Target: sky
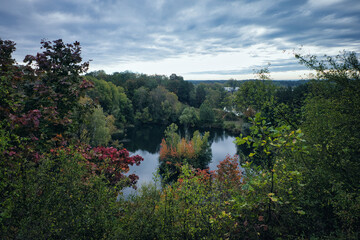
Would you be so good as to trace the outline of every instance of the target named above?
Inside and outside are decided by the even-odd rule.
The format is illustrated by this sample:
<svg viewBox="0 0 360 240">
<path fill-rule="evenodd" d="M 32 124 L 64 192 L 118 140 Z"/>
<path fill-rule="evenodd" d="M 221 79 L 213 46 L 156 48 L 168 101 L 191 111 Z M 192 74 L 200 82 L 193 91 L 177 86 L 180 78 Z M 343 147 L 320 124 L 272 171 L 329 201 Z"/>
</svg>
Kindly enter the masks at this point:
<svg viewBox="0 0 360 240">
<path fill-rule="evenodd" d="M 91 60 L 89 71 L 104 70 L 109 74 L 126 70 L 139 73 L 169 75 L 173 73 L 183 76 L 185 80 L 212 80 L 245 79 L 254 78 L 254 72 L 271 64 L 269 68 L 273 80 L 285 80 L 306 78 L 309 71 L 294 58 L 294 53 L 321 55 L 335 55 L 344 50 L 360 53 L 360 0 L 173 0 L 0 0 L 0 39 L 16 41 L 17 50 L 13 56 L 21 64 L 26 55 L 39 53 L 41 39 L 52 40 L 61 39 L 68 44 L 79 40 L 82 47 L 82 56 L 84 61 Z"/>
</svg>

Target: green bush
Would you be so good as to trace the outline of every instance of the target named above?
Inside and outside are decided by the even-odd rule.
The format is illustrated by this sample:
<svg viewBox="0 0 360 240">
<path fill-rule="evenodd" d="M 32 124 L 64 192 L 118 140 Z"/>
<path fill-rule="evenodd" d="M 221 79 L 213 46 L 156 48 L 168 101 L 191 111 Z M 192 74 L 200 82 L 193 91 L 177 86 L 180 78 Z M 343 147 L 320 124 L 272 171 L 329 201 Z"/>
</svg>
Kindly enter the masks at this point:
<svg viewBox="0 0 360 240">
<path fill-rule="evenodd" d="M 116 205 L 116 192 L 114 188 L 109 188 L 105 179 L 94 175 L 90 175 L 85 163 L 85 159 L 79 154 L 74 152 L 65 152 L 64 150 L 54 153 L 46 154 L 39 164 L 35 164 L 27 163 L 23 173 L 12 196 L 12 208 L 9 214 L 11 217 L 4 223 L 5 227 L 2 236 L 6 239 L 99 239 L 106 238 L 113 230 L 115 221 Z"/>
</svg>

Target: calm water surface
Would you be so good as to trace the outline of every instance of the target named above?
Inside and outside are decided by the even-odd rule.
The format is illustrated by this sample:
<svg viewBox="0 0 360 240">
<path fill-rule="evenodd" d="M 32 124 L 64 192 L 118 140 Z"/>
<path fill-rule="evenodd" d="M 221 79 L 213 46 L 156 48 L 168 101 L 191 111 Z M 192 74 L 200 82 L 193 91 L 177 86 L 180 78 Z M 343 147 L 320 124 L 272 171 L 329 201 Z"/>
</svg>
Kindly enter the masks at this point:
<svg viewBox="0 0 360 240">
<path fill-rule="evenodd" d="M 164 136 L 164 131 L 166 127 L 162 126 L 144 126 L 140 127 L 127 129 L 125 135 L 121 137 L 125 148 L 131 152 L 131 155 L 141 155 L 145 160 L 138 166 L 131 166 L 130 169 L 129 174 L 136 173 L 139 177 L 138 186 L 148 182 L 152 182 L 154 174 L 156 172 L 159 165 L 159 154 L 161 141 Z M 212 160 L 209 164 L 210 170 L 215 170 L 220 161 L 224 160 L 227 155 L 233 156 L 233 155 L 237 154 L 237 149 L 234 141 L 236 136 L 230 134 L 223 130 L 215 129 L 206 129 L 210 132 L 209 143 L 211 144 L 212 154 Z M 191 136 L 196 129 L 187 129 L 189 130 L 180 129 L 181 136 Z M 127 188 L 124 192 L 127 194 L 132 191 Z M 205 130 L 200 130 L 201 134 L 205 132 Z"/>
</svg>

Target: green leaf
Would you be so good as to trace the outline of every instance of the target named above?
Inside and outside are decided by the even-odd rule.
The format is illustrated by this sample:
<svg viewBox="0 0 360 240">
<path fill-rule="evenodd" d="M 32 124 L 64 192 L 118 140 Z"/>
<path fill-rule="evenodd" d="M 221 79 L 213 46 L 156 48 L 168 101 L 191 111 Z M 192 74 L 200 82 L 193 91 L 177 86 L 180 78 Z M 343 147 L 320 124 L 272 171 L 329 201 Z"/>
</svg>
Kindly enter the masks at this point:
<svg viewBox="0 0 360 240">
<path fill-rule="evenodd" d="M 301 215 L 305 215 L 305 211 L 301 210 L 300 210 L 296 211 L 296 212 Z"/>
</svg>

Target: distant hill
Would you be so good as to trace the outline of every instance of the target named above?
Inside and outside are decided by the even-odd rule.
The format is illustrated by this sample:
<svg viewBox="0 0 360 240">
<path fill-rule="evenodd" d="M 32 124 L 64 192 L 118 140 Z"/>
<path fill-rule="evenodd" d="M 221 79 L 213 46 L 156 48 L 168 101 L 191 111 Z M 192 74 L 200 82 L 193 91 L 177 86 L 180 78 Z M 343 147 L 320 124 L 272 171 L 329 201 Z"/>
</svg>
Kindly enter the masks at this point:
<svg viewBox="0 0 360 240">
<path fill-rule="evenodd" d="M 272 80 L 272 82 L 276 85 L 286 87 L 293 87 L 301 85 L 311 80 Z M 226 84 L 228 80 L 185 80 L 192 83 L 195 85 L 202 84 L 200 83 L 209 84 L 213 84 L 217 83 L 222 84 Z M 237 80 L 238 84 L 239 85 L 240 85 L 245 82 L 250 81 L 255 81 L 255 79 L 249 79 L 247 80 Z"/>
</svg>

